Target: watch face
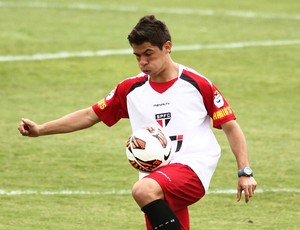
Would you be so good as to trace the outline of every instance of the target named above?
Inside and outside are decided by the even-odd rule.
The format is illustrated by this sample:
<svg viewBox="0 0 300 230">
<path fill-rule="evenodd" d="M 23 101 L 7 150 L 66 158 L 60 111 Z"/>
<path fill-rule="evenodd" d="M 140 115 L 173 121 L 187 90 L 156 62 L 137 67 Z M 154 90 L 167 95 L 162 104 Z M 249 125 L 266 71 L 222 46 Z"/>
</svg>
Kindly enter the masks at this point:
<svg viewBox="0 0 300 230">
<path fill-rule="evenodd" d="M 249 177 L 252 176 L 253 176 L 253 172 L 251 168 L 249 167 L 245 167 L 245 168 L 238 170 L 238 177 L 245 176 Z"/>
<path fill-rule="evenodd" d="M 252 170 L 248 167 L 244 168 L 244 170 L 245 174 L 250 175 L 252 174 Z"/>
</svg>

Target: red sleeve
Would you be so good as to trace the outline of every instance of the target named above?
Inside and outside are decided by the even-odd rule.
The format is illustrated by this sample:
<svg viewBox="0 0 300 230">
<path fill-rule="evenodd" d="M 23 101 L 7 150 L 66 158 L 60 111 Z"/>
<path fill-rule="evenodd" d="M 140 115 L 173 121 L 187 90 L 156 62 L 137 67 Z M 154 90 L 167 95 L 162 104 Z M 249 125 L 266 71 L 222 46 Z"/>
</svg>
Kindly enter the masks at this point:
<svg viewBox="0 0 300 230">
<path fill-rule="evenodd" d="M 116 88 L 111 91 L 107 97 L 102 99 L 98 102 L 92 106 L 92 107 L 94 111 L 103 123 L 104 122 L 107 126 L 111 126 L 118 122 L 121 118 L 128 118 L 127 108 L 126 103 L 126 95 L 125 93 L 121 91 L 125 89 L 122 87 L 121 82 Z"/>
<path fill-rule="evenodd" d="M 111 126 L 118 122 L 121 118 L 129 118 L 127 107 L 127 101 L 126 99 L 127 95 L 135 84 L 142 81 L 146 81 L 144 76 L 142 77 L 136 77 L 125 80 L 118 84 L 116 88 L 111 91 L 107 97 L 102 99 L 98 102 L 92 106 L 92 107 L 94 111 L 103 123 L 104 122 L 107 126 Z"/>
<path fill-rule="evenodd" d="M 221 125 L 231 120 L 235 120 L 236 119 L 235 115 L 233 111 L 224 97 L 221 93 L 217 88 L 217 87 L 212 84 L 209 84 L 206 90 L 205 89 L 206 93 L 203 93 L 203 99 L 209 115 L 212 118 L 213 122 L 213 127 L 216 128 L 221 129 Z"/>
<path fill-rule="evenodd" d="M 231 120 L 235 120 L 236 119 L 235 115 L 233 111 L 230 107 L 228 103 L 216 86 L 212 84 L 209 80 L 202 76 L 194 73 L 189 73 L 189 76 L 196 82 L 197 86 L 196 88 L 199 90 L 201 95 L 202 95 L 203 101 L 209 116 L 212 118 L 213 122 L 213 127 L 216 128 L 221 129 L 221 125 Z"/>
</svg>

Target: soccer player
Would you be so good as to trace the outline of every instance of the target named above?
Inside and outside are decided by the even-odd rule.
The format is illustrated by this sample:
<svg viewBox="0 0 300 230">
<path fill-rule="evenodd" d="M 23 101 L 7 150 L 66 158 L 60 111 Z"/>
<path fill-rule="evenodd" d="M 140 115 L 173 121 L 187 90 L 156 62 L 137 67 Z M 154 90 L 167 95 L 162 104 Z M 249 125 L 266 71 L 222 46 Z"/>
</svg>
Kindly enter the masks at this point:
<svg viewBox="0 0 300 230">
<path fill-rule="evenodd" d="M 22 119 L 18 129 L 23 136 L 35 137 L 45 135 L 72 132 L 90 127 L 101 121 L 108 126 L 112 126 L 122 118 L 129 118 L 133 131 L 150 126 L 159 126 L 171 137 L 174 153 L 170 164 L 162 167 L 151 173 L 140 173 L 140 178 L 134 185 L 132 189 L 132 196 L 145 215 L 147 229 L 172 230 L 180 229 L 185 230 L 189 229 L 189 219 L 188 206 L 200 200 L 208 190 L 209 184 L 218 162 L 221 150 L 219 145 L 210 127 L 210 120 L 212 120 L 213 127 L 224 131 L 237 162 L 237 174 L 238 178 L 237 195 L 237 200 L 240 201 L 243 191 L 246 203 L 253 196 L 256 184 L 249 162 L 245 137 L 230 106 L 216 86 L 206 78 L 195 71 L 183 65 L 174 62 L 171 57 L 172 43 L 170 34 L 166 24 L 151 15 L 147 15 L 140 19 L 129 35 L 128 39 L 139 67 L 142 72 L 136 76 L 122 81 L 108 96 L 97 103 L 85 109 L 74 112 L 55 120 L 50 121 L 40 125 L 28 119 Z"/>
</svg>

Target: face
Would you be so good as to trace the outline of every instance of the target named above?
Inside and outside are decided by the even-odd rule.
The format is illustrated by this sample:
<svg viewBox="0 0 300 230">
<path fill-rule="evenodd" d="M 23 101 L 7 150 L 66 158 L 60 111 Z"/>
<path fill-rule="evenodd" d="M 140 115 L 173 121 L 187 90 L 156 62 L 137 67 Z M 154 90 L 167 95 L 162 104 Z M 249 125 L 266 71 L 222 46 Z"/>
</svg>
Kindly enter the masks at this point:
<svg viewBox="0 0 300 230">
<path fill-rule="evenodd" d="M 169 55 L 171 48 L 171 42 L 166 42 L 164 45 L 162 50 L 159 49 L 159 47 L 155 46 L 148 42 L 145 42 L 140 45 L 132 44 L 133 52 L 136 57 L 139 66 L 142 72 L 148 74 L 152 77 L 154 77 L 160 74 L 165 69 L 169 56 Z"/>
</svg>

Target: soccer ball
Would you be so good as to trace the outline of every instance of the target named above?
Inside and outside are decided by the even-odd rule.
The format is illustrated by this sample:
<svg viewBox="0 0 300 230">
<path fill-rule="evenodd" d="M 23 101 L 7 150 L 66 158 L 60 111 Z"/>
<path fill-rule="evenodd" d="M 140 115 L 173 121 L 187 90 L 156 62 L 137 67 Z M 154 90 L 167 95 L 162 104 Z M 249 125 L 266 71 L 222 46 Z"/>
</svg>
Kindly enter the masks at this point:
<svg viewBox="0 0 300 230">
<path fill-rule="evenodd" d="M 167 165 L 171 161 L 172 155 L 171 141 L 169 137 L 159 128 L 148 127 L 144 129 L 139 129 L 132 133 L 127 142 L 126 150 L 126 154 L 129 161 L 132 166 L 140 171 L 147 172 L 151 172 L 162 166 Z"/>
</svg>

